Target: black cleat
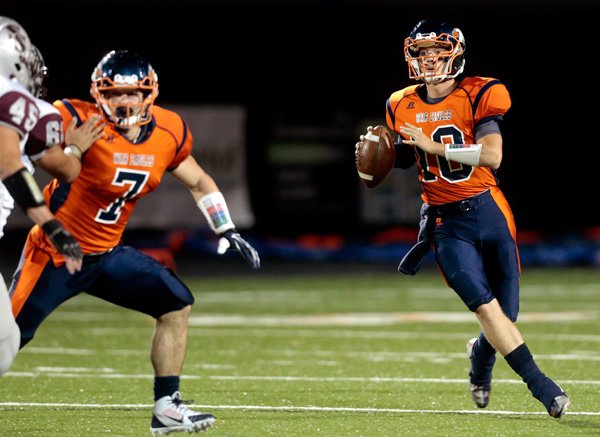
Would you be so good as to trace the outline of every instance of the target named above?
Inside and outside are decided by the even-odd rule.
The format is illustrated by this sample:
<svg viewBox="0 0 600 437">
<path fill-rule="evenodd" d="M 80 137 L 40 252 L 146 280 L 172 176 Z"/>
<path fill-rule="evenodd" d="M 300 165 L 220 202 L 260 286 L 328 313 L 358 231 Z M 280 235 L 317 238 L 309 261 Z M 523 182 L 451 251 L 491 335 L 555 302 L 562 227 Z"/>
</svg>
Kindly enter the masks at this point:
<svg viewBox="0 0 600 437">
<path fill-rule="evenodd" d="M 470 384 L 470 393 L 471 397 L 475 404 L 479 408 L 485 408 L 489 404 L 491 388 L 491 384 L 487 385 L 480 385 Z M 471 338 L 467 343 L 467 353 L 470 360 L 473 347 L 478 338 Z"/>
<path fill-rule="evenodd" d="M 475 404 L 479 408 L 485 408 L 489 403 L 490 398 L 491 386 L 485 386 L 487 385 L 479 386 L 472 384 L 470 384 L 470 391 L 471 397 Z"/>
<path fill-rule="evenodd" d="M 564 393 L 556 397 L 552 402 L 548 411 L 549 415 L 555 418 L 561 418 L 565 414 L 567 410 L 570 405 L 570 400 L 567 395 Z"/>
</svg>

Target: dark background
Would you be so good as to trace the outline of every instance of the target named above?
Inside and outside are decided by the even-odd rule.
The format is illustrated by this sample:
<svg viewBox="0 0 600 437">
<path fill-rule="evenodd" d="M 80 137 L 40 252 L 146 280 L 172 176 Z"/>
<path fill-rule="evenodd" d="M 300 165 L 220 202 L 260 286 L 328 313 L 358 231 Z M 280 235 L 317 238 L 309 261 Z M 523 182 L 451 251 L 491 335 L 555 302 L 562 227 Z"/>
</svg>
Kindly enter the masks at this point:
<svg viewBox="0 0 600 437">
<path fill-rule="evenodd" d="M 600 209 L 596 204 L 598 154 L 597 118 L 598 86 L 597 61 L 600 11 L 599 1 L 402 1 L 398 0 L 330 1 L 243 1 L 239 0 L 189 1 L 60 1 L 2 0 L 0 14 L 17 19 L 27 30 L 32 40 L 42 51 L 49 69 L 49 98 L 73 97 L 88 98 L 90 71 L 107 51 L 121 47 L 137 51 L 151 62 L 161 78 L 159 102 L 241 104 L 248 109 L 248 171 L 252 205 L 257 218 L 257 229 L 277 229 L 277 222 L 269 212 L 272 186 L 264 151 L 279 124 L 311 125 L 347 131 L 348 160 L 342 168 L 332 168 L 322 187 L 336 192 L 355 211 L 359 184 L 352 166 L 356 124 L 370 117 L 384 121 L 385 102 L 390 93 L 411 84 L 402 53 L 403 40 L 421 17 L 443 15 L 462 29 L 467 41 L 466 74 L 497 77 L 507 85 L 514 103 L 503 124 L 504 159 L 499 172 L 500 184 L 510 201 L 520 228 L 560 233 L 600 225 Z M 328 231 L 335 227 L 347 232 L 360 223 L 355 214 L 342 219 L 322 213 L 318 219 L 298 213 L 287 218 L 286 228 Z"/>
</svg>

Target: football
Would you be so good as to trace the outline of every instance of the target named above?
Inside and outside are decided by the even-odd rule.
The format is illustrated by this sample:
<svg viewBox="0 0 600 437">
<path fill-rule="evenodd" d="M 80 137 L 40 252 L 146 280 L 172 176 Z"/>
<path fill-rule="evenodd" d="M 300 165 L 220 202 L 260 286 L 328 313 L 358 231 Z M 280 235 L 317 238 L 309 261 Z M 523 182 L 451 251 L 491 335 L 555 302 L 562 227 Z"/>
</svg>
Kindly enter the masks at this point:
<svg viewBox="0 0 600 437">
<path fill-rule="evenodd" d="M 386 127 L 379 125 L 365 135 L 365 139 L 360 143 L 356 153 L 356 168 L 359 176 L 365 185 L 370 188 L 378 186 L 387 176 L 394 166 L 396 158 L 396 149 L 391 135 Z"/>
</svg>

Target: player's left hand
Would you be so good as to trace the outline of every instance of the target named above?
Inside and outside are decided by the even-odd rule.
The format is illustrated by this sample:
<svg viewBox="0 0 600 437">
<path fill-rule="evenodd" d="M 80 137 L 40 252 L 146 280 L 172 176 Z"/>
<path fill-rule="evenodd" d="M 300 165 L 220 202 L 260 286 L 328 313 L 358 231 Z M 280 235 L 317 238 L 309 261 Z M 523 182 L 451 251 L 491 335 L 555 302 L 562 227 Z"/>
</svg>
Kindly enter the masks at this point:
<svg viewBox="0 0 600 437">
<path fill-rule="evenodd" d="M 225 253 L 228 249 L 232 247 L 239 252 L 246 261 L 250 264 L 253 269 L 260 269 L 260 259 L 256 250 L 246 241 L 245 241 L 235 229 L 230 229 L 221 234 L 219 239 L 217 253 L 221 255 Z"/>
</svg>

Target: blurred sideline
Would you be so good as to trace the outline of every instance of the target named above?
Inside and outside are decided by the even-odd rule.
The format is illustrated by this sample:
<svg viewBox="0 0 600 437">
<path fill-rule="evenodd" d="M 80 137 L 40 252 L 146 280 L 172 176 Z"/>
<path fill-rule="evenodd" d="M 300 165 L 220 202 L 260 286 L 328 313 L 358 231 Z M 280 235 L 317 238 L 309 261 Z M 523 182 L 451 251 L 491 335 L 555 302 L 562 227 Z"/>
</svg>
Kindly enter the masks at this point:
<svg viewBox="0 0 600 437">
<path fill-rule="evenodd" d="M 261 256 L 262 268 L 259 272 L 251 272 L 237 253 L 232 251 L 222 256 L 216 254 L 217 239 L 210 231 L 179 229 L 168 232 L 155 230 L 133 230 L 125 233 L 124 242 L 142 250 L 182 275 L 197 276 L 207 276 L 261 274 L 317 274 L 395 272 L 399 262 L 416 240 L 417 228 L 393 227 L 381 231 L 354 235 L 305 233 L 294 236 L 258 235 L 248 231 L 242 231 L 242 236 L 256 248 Z M 521 262 L 523 267 L 596 267 L 600 265 L 600 226 L 582 232 L 548 236 L 538 232 L 522 231 L 518 234 Z M 17 265 L 26 235 L 24 230 L 8 232 L 0 242 L 0 271 L 8 282 Z M 423 269 L 436 269 L 431 252 L 423 263 Z"/>
</svg>

